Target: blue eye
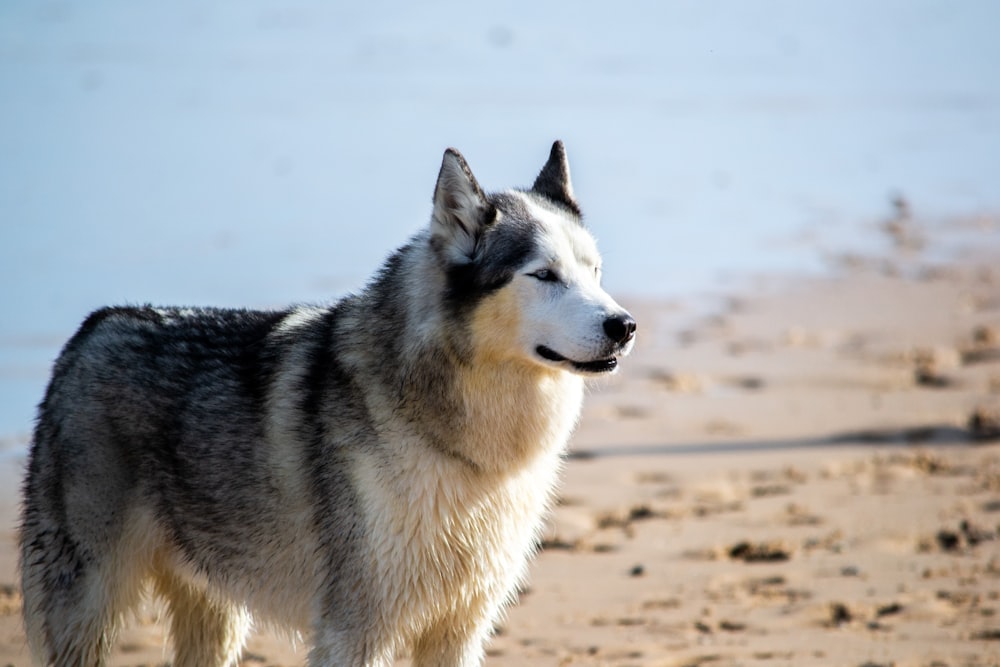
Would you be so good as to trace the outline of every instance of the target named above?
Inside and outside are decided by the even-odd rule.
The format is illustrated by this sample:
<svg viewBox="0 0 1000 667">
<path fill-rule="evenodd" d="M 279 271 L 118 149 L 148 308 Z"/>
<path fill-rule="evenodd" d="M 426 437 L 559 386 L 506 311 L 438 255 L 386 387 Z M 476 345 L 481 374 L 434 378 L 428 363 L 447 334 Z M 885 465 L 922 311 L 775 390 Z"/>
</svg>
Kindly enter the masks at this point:
<svg viewBox="0 0 1000 667">
<path fill-rule="evenodd" d="M 555 272 L 549 269 L 542 269 L 531 274 L 532 277 L 544 282 L 559 282 L 559 277 Z"/>
</svg>

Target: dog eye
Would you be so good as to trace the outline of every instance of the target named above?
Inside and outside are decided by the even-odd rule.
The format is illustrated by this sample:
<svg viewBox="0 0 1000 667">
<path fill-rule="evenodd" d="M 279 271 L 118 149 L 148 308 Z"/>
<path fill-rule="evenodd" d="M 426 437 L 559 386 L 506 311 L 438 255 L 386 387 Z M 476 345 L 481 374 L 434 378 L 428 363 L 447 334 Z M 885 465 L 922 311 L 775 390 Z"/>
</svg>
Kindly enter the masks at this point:
<svg viewBox="0 0 1000 667">
<path fill-rule="evenodd" d="M 559 277 L 555 272 L 549 269 L 542 269 L 531 274 L 532 277 L 544 282 L 559 282 Z"/>
</svg>

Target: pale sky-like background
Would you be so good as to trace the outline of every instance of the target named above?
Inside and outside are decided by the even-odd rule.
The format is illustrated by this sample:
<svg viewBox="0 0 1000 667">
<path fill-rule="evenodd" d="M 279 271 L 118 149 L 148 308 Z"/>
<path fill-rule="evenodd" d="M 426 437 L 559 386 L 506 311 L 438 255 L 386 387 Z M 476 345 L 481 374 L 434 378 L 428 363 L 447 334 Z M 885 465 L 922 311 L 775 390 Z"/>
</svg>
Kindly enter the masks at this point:
<svg viewBox="0 0 1000 667">
<path fill-rule="evenodd" d="M 888 214 L 890 196 L 902 192 L 924 220 L 1000 212 L 1000 2 L 908 0 L 564 2 L 364 2 L 229 0 L 47 2 L 8 0 L 0 4 L 0 435 L 23 441 L 58 349 L 89 311 L 109 303 L 276 306 L 298 301 L 327 301 L 360 286 L 389 252 L 425 223 L 443 148 L 459 147 L 486 190 L 531 183 L 556 137 L 566 141 L 578 197 L 604 253 L 606 285 L 616 294 L 681 297 L 746 274 L 822 272 L 821 246 L 844 248 L 871 242 L 865 228 Z"/>
</svg>

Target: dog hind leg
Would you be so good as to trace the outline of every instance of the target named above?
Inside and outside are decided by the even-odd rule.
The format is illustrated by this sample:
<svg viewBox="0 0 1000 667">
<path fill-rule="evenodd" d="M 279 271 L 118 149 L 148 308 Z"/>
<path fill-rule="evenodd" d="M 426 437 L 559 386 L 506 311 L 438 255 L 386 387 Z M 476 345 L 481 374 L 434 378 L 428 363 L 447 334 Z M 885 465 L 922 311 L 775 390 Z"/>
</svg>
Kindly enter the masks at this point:
<svg viewBox="0 0 1000 667">
<path fill-rule="evenodd" d="M 69 537 L 61 527 L 40 519 L 29 507 L 26 518 L 21 557 L 25 625 L 31 650 L 37 663 L 47 665 L 100 667 L 106 663 L 125 614 L 138 599 L 141 592 L 141 580 L 100 560 Z"/>
<path fill-rule="evenodd" d="M 228 667 L 237 663 L 251 624 L 250 616 L 244 608 L 212 599 L 205 592 L 169 573 L 160 573 L 154 579 L 156 593 L 167 601 L 170 618 L 170 633 L 174 650 L 173 667 Z"/>
</svg>

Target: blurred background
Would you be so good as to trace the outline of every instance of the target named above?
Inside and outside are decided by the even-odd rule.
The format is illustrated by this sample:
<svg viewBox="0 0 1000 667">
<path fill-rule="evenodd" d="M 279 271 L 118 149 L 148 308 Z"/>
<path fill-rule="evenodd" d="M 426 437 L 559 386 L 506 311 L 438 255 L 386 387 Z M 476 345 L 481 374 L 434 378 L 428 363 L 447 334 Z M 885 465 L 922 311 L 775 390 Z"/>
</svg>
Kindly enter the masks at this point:
<svg viewBox="0 0 1000 667">
<path fill-rule="evenodd" d="M 827 269 L 829 248 L 841 251 L 876 241 L 864 229 L 891 214 L 890 200 L 901 195 L 925 222 L 1000 211 L 1000 2 L 983 1 L 737 0 L 540 3 L 241 1 L 73 2 L 6 0 L 0 6 L 0 436 L 15 449 L 22 447 L 57 350 L 90 310 L 109 303 L 276 306 L 296 301 L 327 301 L 361 286 L 387 253 L 427 222 L 434 181 L 444 147 L 459 147 L 486 190 L 531 183 L 556 137 L 567 143 L 577 194 L 605 255 L 606 284 L 614 294 L 678 299 L 763 274 L 803 275 Z"/>
</svg>

